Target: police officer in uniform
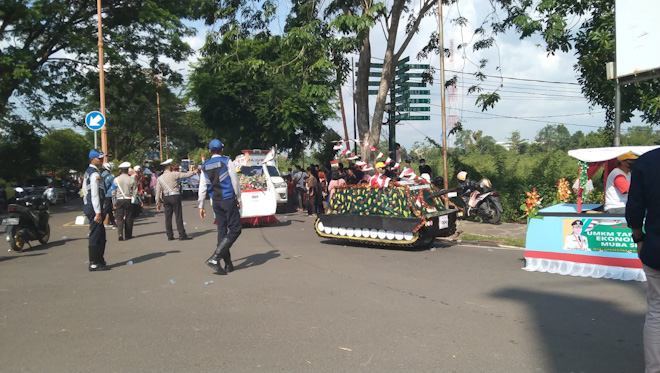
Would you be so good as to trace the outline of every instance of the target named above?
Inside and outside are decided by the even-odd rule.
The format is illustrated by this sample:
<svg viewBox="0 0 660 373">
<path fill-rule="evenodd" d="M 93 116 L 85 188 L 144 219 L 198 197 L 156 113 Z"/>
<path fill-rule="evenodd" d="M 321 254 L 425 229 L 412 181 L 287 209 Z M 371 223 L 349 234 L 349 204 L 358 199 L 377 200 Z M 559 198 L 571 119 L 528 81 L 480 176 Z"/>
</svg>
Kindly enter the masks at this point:
<svg viewBox="0 0 660 373">
<path fill-rule="evenodd" d="M 111 269 L 106 264 L 104 257 L 106 242 L 106 235 L 103 223 L 103 204 L 106 193 L 104 182 L 100 175 L 99 167 L 103 164 L 104 153 L 94 149 L 89 152 L 90 164 L 83 176 L 83 210 L 89 221 L 90 232 L 89 237 L 89 271 L 99 271 Z"/>
<path fill-rule="evenodd" d="M 222 155 L 223 145 L 220 140 L 215 139 L 210 142 L 209 148 L 213 156 L 203 164 L 201 168 L 203 172 L 200 176 L 198 199 L 201 220 L 205 219 L 206 214 L 204 203 L 207 193 L 209 194 L 216 217 L 218 233 L 217 238 L 218 245 L 214 253 L 205 263 L 219 274 L 225 274 L 234 270 L 229 249 L 241 233 L 240 210 L 240 188 L 235 167 L 230 159 Z M 220 259 L 223 259 L 225 264 L 224 269 L 220 264 Z"/>
<path fill-rule="evenodd" d="M 186 173 L 172 171 L 172 159 L 169 159 L 161 164 L 165 169 L 162 175 L 158 178 L 156 196 L 156 207 L 159 213 L 164 205 L 165 212 L 165 222 L 168 240 L 174 240 L 174 236 L 172 228 L 172 214 L 174 213 L 176 221 L 177 229 L 179 236 L 179 240 L 189 240 L 193 239 L 186 234 L 183 222 L 182 211 L 182 205 L 181 186 L 180 179 L 188 178 L 195 174 L 196 170 Z"/>
<path fill-rule="evenodd" d="M 115 188 L 112 193 L 115 209 L 116 219 L 118 227 L 118 240 L 121 241 L 131 239 L 132 235 L 134 216 L 133 199 L 138 197 L 138 191 L 135 179 L 129 176 L 128 172 L 131 165 L 128 161 L 118 165 L 121 171 L 121 175 L 114 179 L 114 184 Z"/>
</svg>

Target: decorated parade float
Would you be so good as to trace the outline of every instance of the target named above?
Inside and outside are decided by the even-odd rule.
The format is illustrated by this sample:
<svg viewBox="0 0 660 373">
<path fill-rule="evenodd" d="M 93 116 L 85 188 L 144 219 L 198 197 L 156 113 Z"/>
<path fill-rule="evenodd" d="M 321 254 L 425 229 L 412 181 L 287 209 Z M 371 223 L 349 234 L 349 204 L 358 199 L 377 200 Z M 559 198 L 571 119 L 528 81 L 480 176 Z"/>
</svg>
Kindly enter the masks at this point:
<svg viewBox="0 0 660 373">
<path fill-rule="evenodd" d="M 246 152 L 235 159 L 233 163 L 236 166 L 241 190 L 241 208 L 240 212 L 242 224 L 256 226 L 278 222 L 275 216 L 277 205 L 276 189 L 271 178 L 271 172 L 269 168 L 274 166 L 268 164 L 274 159 L 274 150 L 262 157 L 251 157 Z"/>
<path fill-rule="evenodd" d="M 623 146 L 621 147 L 581 149 L 572 150 L 567 153 L 578 160 L 580 173 L 577 183 L 577 204 L 561 203 L 538 210 L 534 218 L 529 219 L 526 238 L 525 263 L 524 270 L 545 272 L 584 277 L 645 281 L 646 278 L 636 251 L 636 245 L 632 239 L 632 231 L 628 228 L 624 215 L 604 213 L 601 204 L 582 204 L 582 194 L 593 176 L 604 166 L 604 181 L 617 164 L 617 157 L 630 152 L 639 156 L 659 146 Z M 535 193 L 528 193 L 528 206 L 532 207 L 535 203 Z"/>
<path fill-rule="evenodd" d="M 441 196 L 447 191 L 439 191 L 433 184 L 422 182 L 409 185 L 390 186 L 386 188 L 350 185 L 336 188 L 330 203 L 330 212 L 318 217 L 315 223 L 315 230 L 320 237 L 383 246 L 395 246 L 406 247 L 430 245 L 436 237 L 444 237 L 452 235 L 456 230 L 457 209 L 446 209 Z"/>
</svg>

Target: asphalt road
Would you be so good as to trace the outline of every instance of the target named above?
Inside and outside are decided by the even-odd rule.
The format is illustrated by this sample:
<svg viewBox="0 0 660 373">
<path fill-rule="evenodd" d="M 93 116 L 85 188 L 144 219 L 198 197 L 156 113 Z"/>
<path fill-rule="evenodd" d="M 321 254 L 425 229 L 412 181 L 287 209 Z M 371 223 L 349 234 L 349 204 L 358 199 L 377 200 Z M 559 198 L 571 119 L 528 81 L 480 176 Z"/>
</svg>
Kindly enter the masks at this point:
<svg viewBox="0 0 660 373">
<path fill-rule="evenodd" d="M 610 372 L 643 372 L 642 332 L 645 308 L 645 283 L 574 277 L 523 271 L 523 251 L 474 246 L 436 244 L 436 250 L 408 251 L 331 243 L 320 239 L 313 231 L 313 219 L 299 214 L 282 215 L 279 226 L 246 229 L 232 249 L 236 271 L 226 276 L 214 275 L 204 262 L 214 249 L 215 229 L 211 218 L 201 223 L 192 200 L 184 203 L 185 226 L 194 241 L 166 241 L 162 212 L 138 219 L 132 240 L 118 243 L 116 231 L 108 230 L 106 259 L 113 268 L 110 272 L 87 272 L 87 227 L 70 226 L 80 209 L 79 200 L 53 209 L 51 242 L 19 253 L 7 252 L 8 242 L 0 242 L 0 372 Z"/>
</svg>

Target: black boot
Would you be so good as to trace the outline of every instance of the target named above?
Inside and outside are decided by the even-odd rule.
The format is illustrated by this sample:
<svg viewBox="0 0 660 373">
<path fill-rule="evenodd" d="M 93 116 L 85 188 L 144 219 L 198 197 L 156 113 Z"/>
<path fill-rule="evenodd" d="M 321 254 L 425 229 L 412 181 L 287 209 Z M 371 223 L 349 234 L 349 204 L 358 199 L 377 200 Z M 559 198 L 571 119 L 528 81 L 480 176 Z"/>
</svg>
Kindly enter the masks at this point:
<svg viewBox="0 0 660 373">
<path fill-rule="evenodd" d="M 102 247 L 98 246 L 88 246 L 89 256 L 89 271 L 103 271 L 111 269 L 104 264 L 101 254 Z"/>
<path fill-rule="evenodd" d="M 224 263 L 225 261 L 225 266 L 224 268 L 227 273 L 233 272 L 234 271 L 234 267 L 232 262 L 231 259 L 231 255 L 228 249 L 226 256 L 223 257 Z"/>
<path fill-rule="evenodd" d="M 224 270 L 220 264 L 220 259 L 226 256 L 230 247 L 233 243 L 228 239 L 224 237 L 218 245 L 213 255 L 208 259 L 207 258 L 206 264 L 213 269 L 216 273 L 220 274 L 224 274 L 228 273 Z"/>
</svg>

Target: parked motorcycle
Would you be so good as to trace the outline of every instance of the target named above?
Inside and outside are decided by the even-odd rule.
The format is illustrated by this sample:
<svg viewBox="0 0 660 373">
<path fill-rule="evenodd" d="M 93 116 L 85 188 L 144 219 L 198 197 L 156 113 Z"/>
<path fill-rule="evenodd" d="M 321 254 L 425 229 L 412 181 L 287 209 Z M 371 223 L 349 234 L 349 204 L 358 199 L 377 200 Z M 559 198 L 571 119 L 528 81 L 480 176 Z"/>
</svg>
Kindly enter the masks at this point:
<svg viewBox="0 0 660 373">
<path fill-rule="evenodd" d="M 2 220 L 2 225 L 6 225 L 7 240 L 12 250 L 17 251 L 22 251 L 26 242 L 30 247 L 29 241 L 37 240 L 42 244 L 46 244 L 50 238 L 49 211 L 49 202 L 54 204 L 57 199 L 57 193 L 55 189 L 51 188 L 40 194 L 32 194 L 26 193 L 24 188 L 15 188 L 16 194 L 16 203 L 8 206 L 9 217 Z"/>
<path fill-rule="evenodd" d="M 499 199 L 499 194 L 496 190 L 492 188 L 492 184 L 489 179 L 483 178 L 478 182 L 467 179 L 467 172 L 461 170 L 456 177 L 463 182 L 461 186 L 461 197 L 464 203 L 464 207 L 463 212 L 459 213 L 459 217 L 466 219 L 480 218 L 483 222 L 487 222 L 492 224 L 496 224 L 500 222 L 503 209 L 502 205 Z"/>
</svg>

